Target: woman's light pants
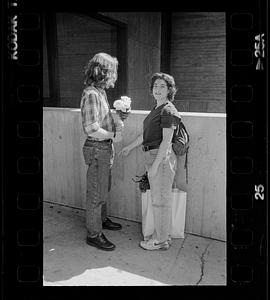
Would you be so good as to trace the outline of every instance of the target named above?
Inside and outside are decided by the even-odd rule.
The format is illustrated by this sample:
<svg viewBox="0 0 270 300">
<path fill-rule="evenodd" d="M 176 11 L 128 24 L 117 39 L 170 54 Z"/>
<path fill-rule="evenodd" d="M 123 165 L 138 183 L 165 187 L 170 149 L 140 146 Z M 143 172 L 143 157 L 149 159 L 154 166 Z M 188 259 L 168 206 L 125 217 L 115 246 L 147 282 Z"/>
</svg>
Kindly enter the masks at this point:
<svg viewBox="0 0 270 300">
<path fill-rule="evenodd" d="M 177 163 L 177 159 L 175 154 L 171 147 L 168 151 L 166 156 L 160 164 L 157 172 L 154 177 L 148 177 L 150 185 L 154 217 L 154 222 L 155 230 L 152 236 L 153 239 L 157 239 L 158 241 L 163 242 L 169 239 L 170 231 L 171 227 L 172 205 L 172 187 L 176 171 Z M 144 152 L 144 159 L 146 171 L 150 168 L 154 161 L 158 153 L 158 149 L 155 149 Z"/>
</svg>

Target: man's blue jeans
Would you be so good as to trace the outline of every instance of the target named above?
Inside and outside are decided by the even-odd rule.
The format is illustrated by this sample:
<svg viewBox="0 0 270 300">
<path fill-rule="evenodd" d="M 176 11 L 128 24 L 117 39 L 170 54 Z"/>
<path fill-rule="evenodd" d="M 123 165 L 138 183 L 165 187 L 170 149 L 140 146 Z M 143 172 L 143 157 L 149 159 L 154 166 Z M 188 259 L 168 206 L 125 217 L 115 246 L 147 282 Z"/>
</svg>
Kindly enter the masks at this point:
<svg viewBox="0 0 270 300">
<path fill-rule="evenodd" d="M 88 167 L 86 178 L 86 183 L 87 187 L 86 192 L 86 221 L 87 235 L 90 237 L 94 237 L 102 232 L 102 224 L 105 220 L 107 215 L 106 204 L 107 204 L 108 196 L 111 186 L 111 168 L 113 163 L 114 153 L 113 144 L 110 142 L 104 142 L 92 141 L 87 139 L 83 147 L 83 153 L 85 161 Z"/>
</svg>

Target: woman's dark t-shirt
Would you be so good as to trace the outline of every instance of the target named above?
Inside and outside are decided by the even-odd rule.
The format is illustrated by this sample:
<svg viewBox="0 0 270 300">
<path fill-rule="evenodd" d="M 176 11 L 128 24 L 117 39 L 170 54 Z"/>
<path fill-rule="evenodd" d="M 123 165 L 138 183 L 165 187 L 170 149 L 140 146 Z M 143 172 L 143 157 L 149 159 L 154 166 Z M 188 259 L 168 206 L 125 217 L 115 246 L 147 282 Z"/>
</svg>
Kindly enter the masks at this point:
<svg viewBox="0 0 270 300">
<path fill-rule="evenodd" d="M 172 126 L 176 126 L 180 123 L 181 118 L 179 113 L 175 107 L 170 101 L 156 108 L 153 108 L 149 114 L 144 120 L 143 125 L 143 146 L 149 146 L 160 145 L 163 139 L 162 130 L 164 128 L 171 128 Z"/>
</svg>

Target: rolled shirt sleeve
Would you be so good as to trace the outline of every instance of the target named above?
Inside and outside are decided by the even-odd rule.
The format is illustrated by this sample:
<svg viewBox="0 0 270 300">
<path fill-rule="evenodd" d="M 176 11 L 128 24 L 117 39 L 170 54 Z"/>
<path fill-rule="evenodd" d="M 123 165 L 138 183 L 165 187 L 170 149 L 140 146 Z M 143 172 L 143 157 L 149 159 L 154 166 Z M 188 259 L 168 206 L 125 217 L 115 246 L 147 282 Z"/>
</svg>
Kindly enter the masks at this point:
<svg viewBox="0 0 270 300">
<path fill-rule="evenodd" d="M 98 98 L 95 92 L 92 92 L 88 93 L 84 92 L 82 96 L 82 106 L 81 104 L 82 121 L 83 129 L 87 135 L 97 131 L 100 127 L 98 120 L 98 115 L 99 107 Z"/>
</svg>

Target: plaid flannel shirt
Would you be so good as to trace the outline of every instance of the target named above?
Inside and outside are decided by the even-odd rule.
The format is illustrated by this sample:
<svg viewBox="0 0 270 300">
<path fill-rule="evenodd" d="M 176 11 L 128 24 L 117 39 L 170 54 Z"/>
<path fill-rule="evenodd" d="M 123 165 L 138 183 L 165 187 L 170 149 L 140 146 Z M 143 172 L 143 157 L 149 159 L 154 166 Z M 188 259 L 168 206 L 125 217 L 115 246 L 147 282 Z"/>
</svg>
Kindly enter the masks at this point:
<svg viewBox="0 0 270 300">
<path fill-rule="evenodd" d="M 90 86 L 85 88 L 82 94 L 80 106 L 81 110 L 82 121 L 82 125 L 84 132 L 87 136 L 101 128 L 107 131 L 111 132 L 115 132 L 115 125 L 105 91 L 94 87 Z"/>
</svg>

